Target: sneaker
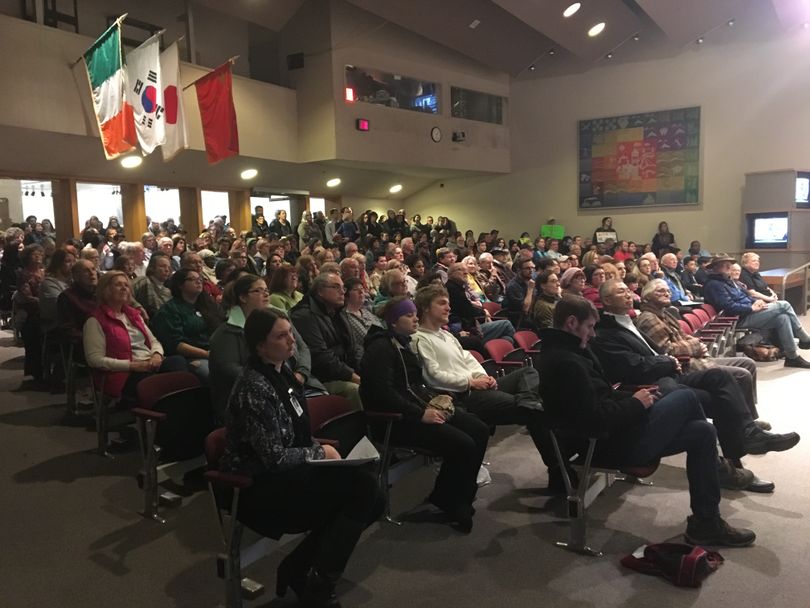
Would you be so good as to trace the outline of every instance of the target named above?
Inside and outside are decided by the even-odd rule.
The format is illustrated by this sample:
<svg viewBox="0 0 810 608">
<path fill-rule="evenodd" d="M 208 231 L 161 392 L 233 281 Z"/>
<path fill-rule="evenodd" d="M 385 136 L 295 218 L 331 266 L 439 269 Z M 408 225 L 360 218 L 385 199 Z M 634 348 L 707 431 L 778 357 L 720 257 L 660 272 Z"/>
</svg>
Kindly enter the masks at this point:
<svg viewBox="0 0 810 608">
<path fill-rule="evenodd" d="M 758 455 L 773 451 L 785 451 L 794 447 L 800 440 L 800 436 L 794 432 L 782 434 L 778 434 L 765 431 L 754 425 L 746 434 L 744 441 L 744 448 L 747 453 L 751 455 Z"/>
<path fill-rule="evenodd" d="M 772 425 L 768 422 L 764 420 L 760 419 L 758 419 L 753 422 L 759 427 L 759 428 L 765 431 L 771 431 L 772 429 Z"/>
<path fill-rule="evenodd" d="M 719 515 L 708 518 L 702 518 L 692 515 L 687 518 L 687 529 L 684 536 L 686 542 L 693 545 L 739 547 L 745 547 L 751 545 L 756 539 L 755 533 L 749 529 L 732 527 Z"/>
<path fill-rule="evenodd" d="M 797 368 L 810 369 L 810 363 L 798 355 L 792 358 L 785 358 L 784 366 L 787 367 Z"/>
<path fill-rule="evenodd" d="M 751 471 L 744 468 L 736 468 L 728 459 L 723 459 L 719 462 L 718 469 L 718 474 L 720 487 L 729 490 L 742 490 L 747 489 L 749 485 L 753 482 L 755 476 Z"/>
</svg>

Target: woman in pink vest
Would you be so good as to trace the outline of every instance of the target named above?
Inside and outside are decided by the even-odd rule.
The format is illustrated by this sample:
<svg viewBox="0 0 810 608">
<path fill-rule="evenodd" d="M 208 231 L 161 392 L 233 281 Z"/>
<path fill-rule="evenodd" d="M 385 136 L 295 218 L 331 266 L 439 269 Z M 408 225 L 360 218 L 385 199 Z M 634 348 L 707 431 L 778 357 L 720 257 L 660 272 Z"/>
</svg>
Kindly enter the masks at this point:
<svg viewBox="0 0 810 608">
<path fill-rule="evenodd" d="M 121 397 L 127 401 L 134 401 L 136 384 L 141 380 L 157 372 L 174 371 L 187 371 L 187 365 L 184 358 L 177 356 L 165 358 L 163 348 L 144 322 L 138 310 L 129 305 L 131 296 L 129 279 L 123 271 L 110 271 L 100 278 L 96 293 L 100 304 L 84 325 L 83 340 L 86 359 L 94 374 L 96 386 L 101 387 L 103 378 L 103 392 L 112 397 Z"/>
</svg>

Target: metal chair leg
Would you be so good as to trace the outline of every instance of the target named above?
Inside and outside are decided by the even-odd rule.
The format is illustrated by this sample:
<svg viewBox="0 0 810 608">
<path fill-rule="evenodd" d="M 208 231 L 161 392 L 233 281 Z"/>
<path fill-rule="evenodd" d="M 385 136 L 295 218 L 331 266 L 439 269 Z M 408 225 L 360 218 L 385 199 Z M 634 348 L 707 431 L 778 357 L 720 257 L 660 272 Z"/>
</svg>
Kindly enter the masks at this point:
<svg viewBox="0 0 810 608">
<path fill-rule="evenodd" d="M 167 521 L 159 515 L 159 502 L 157 474 L 157 467 L 160 448 L 155 445 L 155 440 L 157 420 L 138 418 L 138 427 L 144 470 L 143 490 L 144 494 L 144 508 L 141 514 L 147 518 L 162 524 Z"/>
</svg>

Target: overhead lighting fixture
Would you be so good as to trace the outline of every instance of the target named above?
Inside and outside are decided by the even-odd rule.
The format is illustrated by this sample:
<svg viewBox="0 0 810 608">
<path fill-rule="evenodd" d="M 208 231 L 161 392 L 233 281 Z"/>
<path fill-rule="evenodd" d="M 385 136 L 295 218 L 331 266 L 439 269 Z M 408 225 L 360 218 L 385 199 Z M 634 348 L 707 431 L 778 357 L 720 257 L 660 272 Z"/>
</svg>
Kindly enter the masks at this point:
<svg viewBox="0 0 810 608">
<path fill-rule="evenodd" d="M 243 180 L 249 180 L 255 178 L 259 172 L 254 168 L 250 168 L 241 172 L 240 175 Z"/>
<path fill-rule="evenodd" d="M 700 37 L 696 40 L 696 44 L 701 45 L 704 43 L 704 38 L 702 37 Z"/>
<path fill-rule="evenodd" d="M 536 70 L 536 66 L 534 65 L 530 65 L 528 69 L 529 69 L 530 72 L 534 72 Z"/>
<path fill-rule="evenodd" d="M 389 193 L 394 194 L 399 193 L 403 188 L 404 187 L 400 184 L 396 184 L 389 188 Z"/>
<path fill-rule="evenodd" d="M 127 156 L 121 159 L 120 163 L 122 167 L 127 168 L 135 168 L 141 165 L 143 161 L 142 157 L 135 155 L 130 155 L 132 156 Z"/>
<path fill-rule="evenodd" d="M 581 7 L 581 2 L 575 2 L 570 5 L 564 10 L 563 15 L 566 19 L 572 16 L 577 12 L 578 12 Z"/>
<path fill-rule="evenodd" d="M 345 100 L 348 102 L 354 102 L 355 100 L 355 93 L 353 88 L 349 87 L 345 87 Z"/>
<path fill-rule="evenodd" d="M 331 178 L 333 179 L 329 179 L 326 183 L 327 187 L 332 188 L 336 187 L 341 184 L 341 179 L 339 178 Z"/>
<path fill-rule="evenodd" d="M 608 52 L 605 57 L 609 60 L 613 58 L 613 56 L 614 56 L 612 52 Z"/>
<path fill-rule="evenodd" d="M 803 28 L 806 29 L 810 28 L 810 22 L 804 22 L 802 25 Z"/>
<path fill-rule="evenodd" d="M 727 21 L 727 26 L 731 27 L 735 25 L 735 19 L 733 18 Z"/>
<path fill-rule="evenodd" d="M 638 34 L 634 34 L 632 38 L 632 40 L 638 42 L 640 39 L 640 35 Z"/>
<path fill-rule="evenodd" d="M 548 53 L 550 56 L 554 56 L 556 54 L 556 50 L 552 48 L 552 49 L 549 50 Z"/>
<path fill-rule="evenodd" d="M 606 25 L 605 22 L 600 22 L 591 27 L 588 32 L 588 36 L 593 37 L 598 36 L 604 30 Z"/>
<path fill-rule="evenodd" d="M 470 23 L 468 27 L 471 29 L 475 29 L 480 25 L 481 21 L 477 19 L 475 19 Z"/>
</svg>

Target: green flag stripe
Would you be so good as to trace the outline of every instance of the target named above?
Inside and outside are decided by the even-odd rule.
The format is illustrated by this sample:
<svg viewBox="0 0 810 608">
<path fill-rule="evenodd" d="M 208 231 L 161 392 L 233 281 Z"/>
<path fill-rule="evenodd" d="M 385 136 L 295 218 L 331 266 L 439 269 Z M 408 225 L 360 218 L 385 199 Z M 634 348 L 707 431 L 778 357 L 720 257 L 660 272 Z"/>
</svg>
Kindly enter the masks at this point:
<svg viewBox="0 0 810 608">
<path fill-rule="evenodd" d="M 96 89 L 105 81 L 114 75 L 121 67 L 121 55 L 119 37 L 120 28 L 116 22 L 104 33 L 84 55 L 86 65 L 92 88 Z"/>
</svg>

